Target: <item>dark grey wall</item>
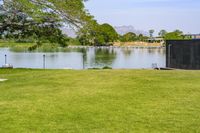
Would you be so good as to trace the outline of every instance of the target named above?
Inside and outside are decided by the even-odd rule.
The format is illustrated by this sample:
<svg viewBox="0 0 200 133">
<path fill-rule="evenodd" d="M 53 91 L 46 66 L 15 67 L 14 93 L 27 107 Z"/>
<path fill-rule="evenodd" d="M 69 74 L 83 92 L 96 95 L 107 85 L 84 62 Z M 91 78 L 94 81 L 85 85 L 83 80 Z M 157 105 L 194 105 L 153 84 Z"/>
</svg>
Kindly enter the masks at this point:
<svg viewBox="0 0 200 133">
<path fill-rule="evenodd" d="M 171 68 L 186 69 L 200 69 L 200 39 L 196 40 L 174 40 L 166 41 L 166 66 Z"/>
</svg>

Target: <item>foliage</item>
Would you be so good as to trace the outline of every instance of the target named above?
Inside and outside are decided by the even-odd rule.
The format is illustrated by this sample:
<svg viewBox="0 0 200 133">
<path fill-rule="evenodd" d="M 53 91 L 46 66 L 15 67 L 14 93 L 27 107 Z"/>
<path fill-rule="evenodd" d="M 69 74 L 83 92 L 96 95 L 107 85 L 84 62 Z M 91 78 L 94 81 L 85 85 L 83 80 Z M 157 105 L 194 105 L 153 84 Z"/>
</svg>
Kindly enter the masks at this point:
<svg viewBox="0 0 200 133">
<path fill-rule="evenodd" d="M 112 67 L 106 66 L 105 66 L 101 69 L 112 69 Z"/>
<path fill-rule="evenodd" d="M 76 38 L 69 38 L 69 41 L 66 43 L 70 46 L 71 46 L 75 45 L 76 46 L 77 44 L 77 46 L 80 45 L 81 45 L 78 39 Z"/>
<path fill-rule="evenodd" d="M 175 30 L 175 31 L 167 33 L 166 35 L 165 33 L 164 39 L 167 40 L 175 40 L 184 39 L 183 32 L 179 30 Z"/>
<path fill-rule="evenodd" d="M 139 34 L 138 37 L 138 39 L 136 40 L 144 42 L 147 41 L 147 40 L 149 37 L 142 35 L 144 34 Z"/>
<path fill-rule="evenodd" d="M 94 46 L 103 45 L 109 45 L 118 39 L 118 35 L 114 28 L 111 25 L 107 24 L 101 24 L 103 25 L 97 24 L 94 20 L 93 22 L 89 24 L 91 25 L 87 25 L 81 29 L 78 33 L 78 37 L 77 37 L 82 45 L 96 45 Z"/>
<path fill-rule="evenodd" d="M 106 42 L 113 42 L 117 40 L 118 38 L 118 34 L 112 26 L 108 24 L 104 24 L 100 25 L 99 29 L 100 27 L 99 31 L 100 29 L 100 34 L 103 34 L 105 41 Z"/>
<path fill-rule="evenodd" d="M 137 39 L 137 35 L 135 33 L 129 32 L 127 33 L 120 37 L 122 38 L 120 40 L 123 42 L 130 42 L 138 40 Z"/>
<path fill-rule="evenodd" d="M 63 23 L 76 27 L 80 27 L 88 22 L 92 18 L 86 10 L 85 11 L 83 0 L 78 0 L 74 1 L 64 0 L 60 1 L 56 0 L 1 0 L 0 11 L 0 31 L 1 37 L 10 38 L 14 38 L 20 40 L 24 38 L 31 38 L 37 40 L 39 44 L 43 40 L 47 40 L 53 43 L 56 42 L 62 45 L 62 46 L 66 46 L 66 43 L 68 40 L 62 33 L 60 29 Z"/>
<path fill-rule="evenodd" d="M 19 52 L 23 52 L 28 50 L 28 48 L 33 46 L 36 44 L 32 43 L 18 43 L 10 41 L 2 41 L 4 42 L 0 42 L 0 48 L 3 47 L 9 47 L 11 51 Z"/>
<path fill-rule="evenodd" d="M 150 38 L 152 38 L 155 31 L 155 30 L 152 29 L 150 30 L 149 31 Z"/>
<path fill-rule="evenodd" d="M 164 30 L 162 30 L 157 34 L 161 37 L 164 37 L 167 33 L 167 31 L 163 29 Z"/>
<path fill-rule="evenodd" d="M 123 42 L 127 42 L 140 41 L 145 42 L 148 38 L 149 37 L 145 36 L 142 34 L 137 35 L 137 34 L 130 32 L 127 33 L 122 36 L 120 36 L 120 41 Z"/>
<path fill-rule="evenodd" d="M 58 21 L 65 22 L 74 26 L 79 26 L 91 19 L 91 17 L 85 9 L 84 6 L 83 0 L 77 0 L 73 1 L 65 0 L 40 0 L 3 0 L 3 7 L 5 11 L 10 11 L 14 10 L 14 13 L 19 12 L 20 12 L 28 16 L 35 21 L 39 22 L 43 22 L 45 20 Z"/>
</svg>

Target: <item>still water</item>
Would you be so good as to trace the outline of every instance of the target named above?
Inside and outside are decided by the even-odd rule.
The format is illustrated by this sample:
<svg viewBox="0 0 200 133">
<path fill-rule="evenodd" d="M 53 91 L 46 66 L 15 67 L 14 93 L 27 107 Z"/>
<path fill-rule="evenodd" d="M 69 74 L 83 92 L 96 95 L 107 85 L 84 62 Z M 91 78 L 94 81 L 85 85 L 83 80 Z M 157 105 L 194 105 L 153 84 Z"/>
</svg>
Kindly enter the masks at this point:
<svg viewBox="0 0 200 133">
<path fill-rule="evenodd" d="M 97 68 L 101 68 L 106 66 L 111 67 L 114 69 L 133 69 L 152 68 L 152 64 L 157 64 L 158 67 L 165 67 L 165 48 L 138 48 L 128 47 L 124 48 L 110 47 L 89 47 L 85 48 L 69 48 L 59 52 L 14 52 L 6 48 L 0 48 L 0 67 L 5 64 L 5 55 L 7 55 L 7 63 L 12 65 L 16 68 L 43 68 L 45 62 L 45 67 L 49 69 L 78 69 Z M 44 60 L 43 55 L 45 55 L 45 61 Z"/>
</svg>

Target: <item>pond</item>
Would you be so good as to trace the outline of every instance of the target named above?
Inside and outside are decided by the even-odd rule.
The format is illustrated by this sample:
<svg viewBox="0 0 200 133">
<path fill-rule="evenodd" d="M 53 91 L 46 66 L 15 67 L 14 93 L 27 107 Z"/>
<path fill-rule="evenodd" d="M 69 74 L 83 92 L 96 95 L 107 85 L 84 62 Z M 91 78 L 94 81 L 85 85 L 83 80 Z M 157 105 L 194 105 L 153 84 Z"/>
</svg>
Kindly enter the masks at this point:
<svg viewBox="0 0 200 133">
<path fill-rule="evenodd" d="M 0 48 L 0 67 L 5 64 L 5 56 L 6 54 L 7 62 L 8 64 L 12 64 L 16 68 L 43 68 L 44 66 L 48 69 L 83 69 L 94 68 L 111 67 L 114 69 L 145 69 L 152 68 L 152 64 L 157 64 L 158 67 L 165 67 L 166 65 L 165 52 L 165 48 L 146 48 L 124 47 L 71 47 L 64 50 L 61 50 L 57 52 L 14 52 L 7 48 Z M 45 55 L 45 58 L 42 56 Z"/>
</svg>

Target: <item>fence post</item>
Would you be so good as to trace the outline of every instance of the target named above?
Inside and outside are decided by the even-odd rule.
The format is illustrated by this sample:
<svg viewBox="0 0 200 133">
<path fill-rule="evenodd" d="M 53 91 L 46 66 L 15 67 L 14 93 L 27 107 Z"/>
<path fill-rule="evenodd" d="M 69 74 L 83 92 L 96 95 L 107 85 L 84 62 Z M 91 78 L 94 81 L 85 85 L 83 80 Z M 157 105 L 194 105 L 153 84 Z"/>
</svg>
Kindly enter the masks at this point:
<svg viewBox="0 0 200 133">
<path fill-rule="evenodd" d="M 45 55 L 43 55 L 43 69 L 47 68 L 46 67 L 45 62 Z"/>
<path fill-rule="evenodd" d="M 5 64 L 7 64 L 7 55 L 5 53 Z"/>
<path fill-rule="evenodd" d="M 168 64 L 167 65 L 169 66 L 166 66 L 170 68 L 171 66 L 171 44 L 169 44 L 168 47 Z"/>
<path fill-rule="evenodd" d="M 82 59 L 83 71 L 85 68 L 84 55 L 85 57 L 84 52 L 82 56 Z"/>
</svg>

